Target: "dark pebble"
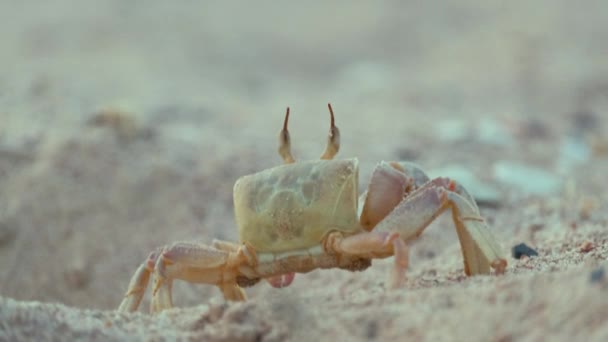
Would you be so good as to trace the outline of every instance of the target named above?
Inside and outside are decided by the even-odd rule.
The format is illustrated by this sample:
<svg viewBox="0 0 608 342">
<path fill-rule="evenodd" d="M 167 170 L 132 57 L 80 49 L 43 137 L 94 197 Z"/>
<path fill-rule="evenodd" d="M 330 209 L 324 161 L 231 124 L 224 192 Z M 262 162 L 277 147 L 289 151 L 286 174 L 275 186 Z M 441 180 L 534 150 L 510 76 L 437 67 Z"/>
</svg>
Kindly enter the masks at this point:
<svg viewBox="0 0 608 342">
<path fill-rule="evenodd" d="M 596 130 L 598 128 L 599 120 L 597 114 L 591 111 L 582 109 L 576 112 L 572 115 L 572 120 L 574 128 L 576 132 L 574 133 L 583 133 Z"/>
<path fill-rule="evenodd" d="M 535 250 L 523 243 L 521 243 L 511 248 L 513 249 L 512 250 L 512 254 L 513 258 L 518 259 L 519 259 L 523 256 L 527 256 L 530 257 L 534 256 L 538 256 L 538 254 Z"/>
<path fill-rule="evenodd" d="M 18 231 L 17 225 L 14 222 L 0 221 L 0 247 L 2 247 L 6 245 L 8 245 L 14 241 L 17 235 Z"/>
<path fill-rule="evenodd" d="M 366 327 L 366 335 L 368 340 L 370 340 L 375 339 L 378 335 L 379 326 L 378 328 L 378 322 L 374 320 L 370 320 L 372 321 L 369 321 Z"/>
<path fill-rule="evenodd" d="M 590 278 L 590 282 L 592 283 L 596 283 L 603 282 L 605 278 L 605 272 L 604 267 L 599 267 L 591 272 Z"/>
</svg>

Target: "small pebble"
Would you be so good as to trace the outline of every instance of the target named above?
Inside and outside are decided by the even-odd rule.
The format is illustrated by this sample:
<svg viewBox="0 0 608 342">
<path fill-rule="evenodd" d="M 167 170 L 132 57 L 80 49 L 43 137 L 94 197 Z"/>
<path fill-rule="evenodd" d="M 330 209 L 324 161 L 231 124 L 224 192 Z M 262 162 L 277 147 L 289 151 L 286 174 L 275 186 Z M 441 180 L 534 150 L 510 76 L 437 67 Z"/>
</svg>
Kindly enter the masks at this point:
<svg viewBox="0 0 608 342">
<path fill-rule="evenodd" d="M 605 278 L 605 272 L 604 267 L 599 267 L 591 272 L 590 278 L 590 282 L 592 283 L 596 283 L 603 282 Z"/>
<path fill-rule="evenodd" d="M 588 139 L 590 144 L 593 156 L 598 157 L 604 157 L 608 156 L 608 138 L 604 137 L 600 137 L 599 135 L 591 135 Z"/>
<path fill-rule="evenodd" d="M 0 247 L 2 247 L 8 245 L 14 241 L 17 235 L 18 231 L 15 222 L 0 221 Z"/>
<path fill-rule="evenodd" d="M 583 220 L 585 220 L 590 219 L 594 211 L 596 211 L 599 207 L 599 200 L 595 197 L 585 197 L 580 200 L 579 207 L 579 217 Z"/>
<path fill-rule="evenodd" d="M 523 256 L 531 257 L 534 256 L 538 256 L 538 254 L 535 250 L 523 243 L 521 243 L 511 248 L 513 249 L 512 250 L 512 254 L 513 258 L 518 259 L 519 259 Z"/>
<path fill-rule="evenodd" d="M 420 151 L 414 148 L 408 147 L 399 147 L 395 152 L 399 160 L 408 161 L 414 161 L 420 158 Z"/>
<path fill-rule="evenodd" d="M 520 125 L 516 128 L 518 129 L 516 133 L 520 138 L 529 139 L 547 139 L 550 135 L 550 131 L 547 125 L 543 121 L 536 119 L 530 119 L 517 123 Z"/>
<path fill-rule="evenodd" d="M 582 243 L 579 249 L 580 252 L 583 253 L 587 253 L 593 250 L 594 246 L 592 242 L 588 241 Z"/>
<path fill-rule="evenodd" d="M 116 108 L 108 107 L 100 110 L 93 114 L 93 116 L 87 122 L 90 126 L 99 127 L 105 127 L 112 130 L 121 138 L 132 138 L 136 136 L 139 130 L 139 126 L 134 115 L 128 111 Z"/>
<path fill-rule="evenodd" d="M 600 123 L 597 114 L 592 111 L 586 109 L 582 109 L 572 114 L 572 126 L 574 130 L 574 134 L 580 135 L 586 132 L 596 130 L 599 126 Z"/>
<path fill-rule="evenodd" d="M 366 335 L 368 340 L 370 340 L 375 339 L 378 335 L 379 326 L 378 321 L 374 320 L 371 320 L 367 323 L 366 328 Z"/>
</svg>

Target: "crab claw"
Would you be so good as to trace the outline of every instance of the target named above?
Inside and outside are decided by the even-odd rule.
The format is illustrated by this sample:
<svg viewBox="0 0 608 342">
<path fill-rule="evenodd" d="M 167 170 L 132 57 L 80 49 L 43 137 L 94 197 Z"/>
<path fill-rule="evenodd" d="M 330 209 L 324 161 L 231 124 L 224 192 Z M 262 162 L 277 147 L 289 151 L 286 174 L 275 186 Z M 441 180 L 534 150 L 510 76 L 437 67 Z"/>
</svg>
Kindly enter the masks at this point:
<svg viewBox="0 0 608 342">
<path fill-rule="evenodd" d="M 289 286 L 292 283 L 295 276 L 294 272 L 284 274 L 267 278 L 266 279 L 270 284 L 272 286 L 275 288 L 280 288 Z"/>
</svg>

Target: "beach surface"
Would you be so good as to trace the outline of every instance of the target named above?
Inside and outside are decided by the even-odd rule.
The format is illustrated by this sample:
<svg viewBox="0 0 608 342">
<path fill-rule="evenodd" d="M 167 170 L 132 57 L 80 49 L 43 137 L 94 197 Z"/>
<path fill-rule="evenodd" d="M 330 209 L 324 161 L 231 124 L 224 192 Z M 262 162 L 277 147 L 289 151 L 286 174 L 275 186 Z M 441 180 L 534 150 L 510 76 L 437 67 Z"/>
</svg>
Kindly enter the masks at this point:
<svg viewBox="0 0 608 342">
<path fill-rule="evenodd" d="M 161 1 L 129 2 L 114 0 L 93 5 L 74 1 L 1 3 L 0 12 L 7 14 L 0 26 L 0 341 L 37 340 L 371 341 L 541 341 L 608 341 L 608 57 L 608 5 L 603 2 L 539 1 L 521 6 L 511 2 L 496 6 L 467 0 L 439 5 L 410 1 L 379 4 L 328 4 L 298 3 L 214 4 L 189 2 L 178 5 Z M 448 176 L 462 183 L 478 201 L 482 213 L 508 259 L 505 275 L 464 276 L 461 248 L 449 213 L 438 218 L 410 248 L 410 266 L 404 288 L 390 291 L 386 286 L 393 259 L 375 261 L 367 271 L 320 270 L 296 275 L 293 285 L 278 290 L 263 282 L 246 290 L 249 300 L 242 303 L 225 302 L 217 287 L 176 282 L 173 289 L 175 308 L 150 316 L 148 292 L 138 313 L 116 313 L 133 272 L 154 248 L 176 241 L 238 240 L 232 200 L 233 184 L 239 177 L 280 164 L 278 137 L 287 105 L 292 109 L 289 122 L 294 155 L 297 160 L 317 159 L 323 151 L 329 126 L 328 101 L 333 107 L 341 134 L 340 158 L 359 158 L 360 192 L 366 188 L 374 166 L 381 160 L 409 160 L 421 165 L 432 177 Z M 539 255 L 514 259 L 511 249 L 523 242 Z"/>
</svg>

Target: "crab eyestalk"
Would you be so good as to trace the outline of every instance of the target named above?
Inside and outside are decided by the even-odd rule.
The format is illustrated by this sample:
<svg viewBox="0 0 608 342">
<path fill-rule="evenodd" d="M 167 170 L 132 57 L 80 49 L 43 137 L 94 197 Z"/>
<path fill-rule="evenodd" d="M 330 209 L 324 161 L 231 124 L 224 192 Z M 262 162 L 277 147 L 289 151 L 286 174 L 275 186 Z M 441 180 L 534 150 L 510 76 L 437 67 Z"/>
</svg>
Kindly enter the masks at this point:
<svg viewBox="0 0 608 342">
<path fill-rule="evenodd" d="M 331 121 L 330 122 L 330 128 L 328 136 L 327 144 L 326 148 L 324 152 L 319 159 L 331 160 L 338 152 L 340 147 L 340 133 L 338 128 L 335 124 L 334 114 L 330 103 L 328 103 L 328 107 L 330 114 Z"/>
<path fill-rule="evenodd" d="M 290 135 L 288 129 L 288 121 L 291 108 L 287 107 L 283 127 L 279 135 L 279 147 L 278 151 L 280 155 L 286 164 L 294 163 L 295 161 L 292 155 L 291 150 L 291 142 Z"/>
</svg>

